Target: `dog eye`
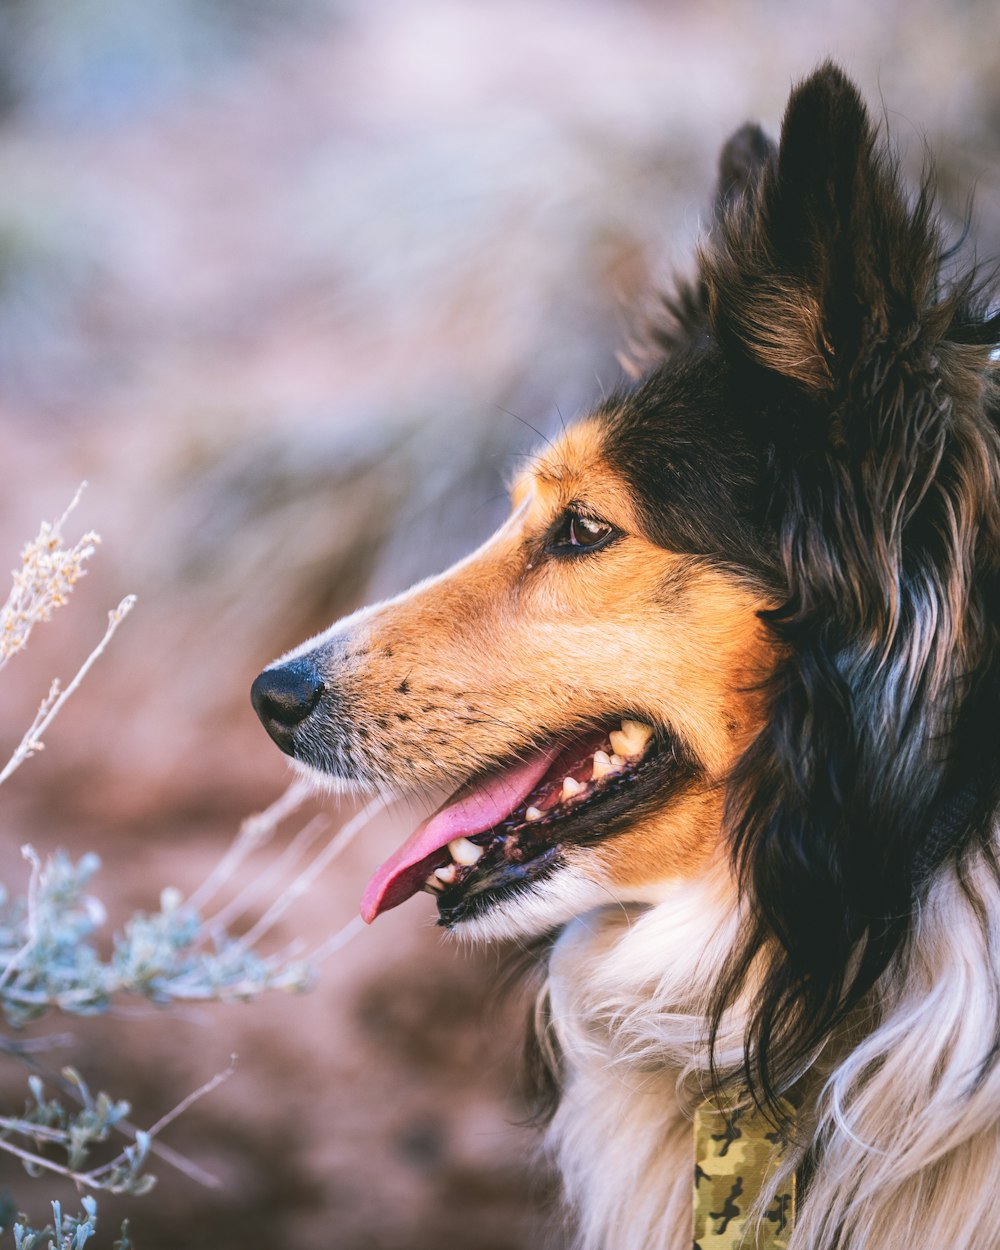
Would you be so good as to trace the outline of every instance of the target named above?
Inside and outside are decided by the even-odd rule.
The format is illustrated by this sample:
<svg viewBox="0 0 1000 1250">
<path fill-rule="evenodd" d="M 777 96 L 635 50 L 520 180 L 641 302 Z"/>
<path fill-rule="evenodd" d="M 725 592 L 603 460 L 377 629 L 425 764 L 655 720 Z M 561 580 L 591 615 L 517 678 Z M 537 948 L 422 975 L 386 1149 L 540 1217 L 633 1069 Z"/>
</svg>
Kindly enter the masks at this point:
<svg viewBox="0 0 1000 1250">
<path fill-rule="evenodd" d="M 572 511 L 567 511 L 559 519 L 552 531 L 546 546 L 548 551 L 560 554 L 593 551 L 605 545 L 618 531 L 610 523 Z"/>
</svg>

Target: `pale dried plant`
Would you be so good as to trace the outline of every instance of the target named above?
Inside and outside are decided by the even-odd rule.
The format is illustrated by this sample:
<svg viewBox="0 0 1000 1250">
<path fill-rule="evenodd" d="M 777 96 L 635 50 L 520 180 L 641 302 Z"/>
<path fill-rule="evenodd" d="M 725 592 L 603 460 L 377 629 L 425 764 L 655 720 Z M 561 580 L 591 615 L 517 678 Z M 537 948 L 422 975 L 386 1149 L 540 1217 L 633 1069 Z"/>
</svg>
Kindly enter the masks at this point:
<svg viewBox="0 0 1000 1250">
<path fill-rule="evenodd" d="M 298 813 L 312 792 L 308 784 L 298 779 L 264 811 L 245 819 L 233 842 L 201 886 L 186 901 L 176 888 L 161 890 L 158 911 L 133 914 L 113 940 L 110 958 L 103 958 L 90 939 L 105 920 L 105 907 L 87 889 L 100 862 L 90 853 L 75 862 L 58 850 L 43 861 L 30 845 L 21 850 L 31 868 L 25 897 L 10 897 L 0 884 L 0 1011 L 15 1028 L 54 1009 L 75 1015 L 106 1011 L 119 995 L 138 997 L 157 1004 L 253 999 L 268 989 L 302 990 L 312 983 L 319 965 L 363 928 L 358 916 L 307 951 L 297 942 L 280 952 L 264 952 L 262 944 L 323 870 L 383 810 L 383 800 L 373 801 L 334 833 L 332 817 L 322 812 L 305 822 L 280 853 L 239 887 L 238 878 L 248 859 L 272 840 L 283 822 Z M 31 1097 L 23 1114 L 0 1116 L 0 1150 L 19 1158 L 31 1175 L 47 1172 L 73 1180 L 79 1189 L 142 1193 L 154 1182 L 144 1168 L 152 1154 L 204 1185 L 217 1186 L 216 1178 L 157 1139 L 159 1133 L 181 1113 L 231 1075 L 232 1065 L 196 1090 L 145 1132 L 130 1123 L 128 1103 L 92 1093 L 75 1069 L 48 1070 L 37 1054 L 68 1042 L 62 1035 L 28 1042 L 0 1035 L 0 1049 L 29 1067 Z M 26 545 L 7 600 L 0 612 L 0 669 L 26 645 L 33 629 L 65 604 L 100 539 L 92 531 L 69 545 L 62 532 L 83 491 L 80 487 L 64 514 Z M 43 746 L 42 735 L 101 655 L 136 601 L 129 595 L 109 613 L 105 634 L 66 686 L 54 680 L 27 731 L 0 772 L 0 784 Z M 96 1230 L 96 1206 L 88 1197 L 80 1214 L 66 1217 L 54 1202 L 52 1223 L 39 1231 L 22 1222 L 13 1226 L 15 1250 L 80 1250 Z M 106 1163 L 87 1167 L 93 1149 L 116 1132 L 129 1142 Z M 125 1229 L 115 1247 L 126 1250 L 130 1244 Z M 237 922 L 245 928 L 240 937 L 229 934 Z"/>
<path fill-rule="evenodd" d="M 43 522 L 37 536 L 22 548 L 20 567 L 12 572 L 12 585 L 7 599 L 0 611 L 0 671 L 14 655 L 24 649 L 35 625 L 49 621 L 54 610 L 66 603 L 75 585 L 86 573 L 85 564 L 101 540 L 95 532 L 87 532 L 71 546 L 64 547 L 63 529 L 78 504 L 86 485 L 84 481 L 61 517 L 53 522 Z"/>
<path fill-rule="evenodd" d="M 21 555 L 21 566 L 13 571 L 11 591 L 0 612 L 0 671 L 14 655 L 24 650 L 35 626 L 48 621 L 57 607 L 65 606 L 75 585 L 86 573 L 85 564 L 101 540 L 97 533 L 90 530 L 70 546 L 64 546 L 63 528 L 78 504 L 87 483 L 82 483 L 62 516 L 54 522 L 43 522 L 38 535 L 24 546 Z M 42 736 L 97 659 L 102 655 L 118 627 L 135 605 L 136 597 L 130 594 L 108 613 L 108 624 L 104 635 L 65 688 L 58 678 L 54 679 L 33 720 L 0 773 L 0 785 L 30 756 L 44 749 Z"/>
</svg>

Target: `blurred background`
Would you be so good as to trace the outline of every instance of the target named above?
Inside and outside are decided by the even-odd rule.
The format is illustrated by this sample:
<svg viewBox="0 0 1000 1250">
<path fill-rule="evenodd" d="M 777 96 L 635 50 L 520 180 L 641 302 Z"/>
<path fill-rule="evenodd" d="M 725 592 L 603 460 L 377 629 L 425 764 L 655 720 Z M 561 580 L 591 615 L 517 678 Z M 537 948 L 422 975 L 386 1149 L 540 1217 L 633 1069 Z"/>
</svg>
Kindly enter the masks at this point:
<svg viewBox="0 0 1000 1250">
<path fill-rule="evenodd" d="M 974 232 L 982 258 L 1000 255 L 1000 10 L 993 0 L 950 3 L 577 0 L 0 0 L 0 566 L 89 479 L 77 527 L 99 529 L 105 542 L 71 604 L 3 674 L 0 761 L 18 741 L 52 675 L 69 677 L 103 630 L 104 611 L 132 590 L 140 604 L 47 739 L 0 795 L 3 879 L 23 890 L 19 844 L 102 854 L 98 889 L 117 918 L 155 901 L 168 882 L 190 893 L 218 858 L 243 815 L 272 801 L 288 782 L 284 762 L 252 717 L 246 691 L 261 665 L 367 599 L 400 590 L 484 538 L 504 513 L 504 482 L 518 456 L 623 378 L 616 358 L 670 272 L 686 269 L 708 205 L 720 143 L 750 116 L 776 130 L 789 85 L 828 54 L 841 60 L 888 123 L 912 173 L 932 154 L 948 219 L 959 224 L 975 189 Z M 221 1176 L 224 1189 L 210 1193 L 160 1167 L 161 1186 L 140 1202 L 100 1204 L 106 1216 L 128 1213 L 139 1249 L 517 1250 L 565 1243 L 551 1217 L 551 1180 L 535 1154 L 516 1080 L 524 999 L 500 993 L 505 954 L 459 950 L 434 929 L 431 902 L 422 896 L 380 920 L 330 961 L 314 994 L 217 1009 L 74 1023 L 76 1064 L 151 1121 L 239 1053 L 238 1075 L 172 1127 L 166 1140 Z M 379 820 L 286 919 L 281 937 L 319 941 L 353 916 L 366 877 L 422 813 Z M 40 1218 L 48 1189 L 0 1160 L 0 1186 Z M 21 1104 L 23 1076 L 4 1074 L 7 1105 Z"/>
</svg>

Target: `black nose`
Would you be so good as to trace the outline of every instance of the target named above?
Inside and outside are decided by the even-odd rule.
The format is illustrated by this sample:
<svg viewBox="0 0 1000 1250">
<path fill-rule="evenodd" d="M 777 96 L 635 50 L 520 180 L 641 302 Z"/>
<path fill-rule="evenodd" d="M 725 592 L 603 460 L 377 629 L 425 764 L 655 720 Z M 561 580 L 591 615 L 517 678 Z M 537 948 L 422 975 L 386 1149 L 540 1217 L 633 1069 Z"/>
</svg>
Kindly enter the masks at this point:
<svg viewBox="0 0 1000 1250">
<path fill-rule="evenodd" d="M 324 683 L 312 663 L 305 659 L 298 659 L 277 667 L 266 669 L 257 676 L 251 688 L 251 700 L 258 717 L 273 740 L 287 753 L 291 753 L 292 743 L 291 731 L 307 717 L 316 705 L 324 690 Z"/>
</svg>

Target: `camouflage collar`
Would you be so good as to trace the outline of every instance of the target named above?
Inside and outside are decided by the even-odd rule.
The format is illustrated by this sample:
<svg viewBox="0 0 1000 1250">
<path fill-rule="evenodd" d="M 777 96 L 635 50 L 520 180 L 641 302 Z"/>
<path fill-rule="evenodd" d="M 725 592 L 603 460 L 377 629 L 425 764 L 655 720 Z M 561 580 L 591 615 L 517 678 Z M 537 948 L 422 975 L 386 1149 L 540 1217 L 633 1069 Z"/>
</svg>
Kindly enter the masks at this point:
<svg viewBox="0 0 1000 1250">
<path fill-rule="evenodd" d="M 785 1250 L 793 1227 L 796 1195 L 794 1177 L 772 1200 L 755 1235 L 747 1218 L 767 1178 L 779 1166 L 785 1142 L 783 1135 L 754 1107 L 725 1111 L 709 1100 L 695 1112 L 694 1127 L 695 1142 L 693 1250 Z M 790 1104 L 786 1108 L 790 1118 L 794 1112 Z"/>
</svg>

